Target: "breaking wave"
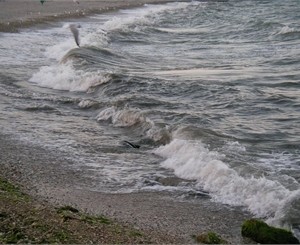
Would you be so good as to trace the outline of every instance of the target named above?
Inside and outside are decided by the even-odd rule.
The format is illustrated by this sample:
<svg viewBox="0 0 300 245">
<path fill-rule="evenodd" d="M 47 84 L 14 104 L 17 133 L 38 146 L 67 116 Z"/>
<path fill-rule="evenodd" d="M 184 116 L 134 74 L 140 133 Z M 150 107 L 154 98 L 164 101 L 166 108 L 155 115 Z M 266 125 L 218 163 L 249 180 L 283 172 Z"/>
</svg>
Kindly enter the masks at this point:
<svg viewBox="0 0 300 245">
<path fill-rule="evenodd" d="M 30 82 L 35 83 L 40 86 L 59 90 L 78 91 L 87 91 L 91 88 L 105 83 L 109 82 L 111 78 L 110 74 L 102 74 L 98 71 L 92 72 L 86 72 L 82 70 L 75 70 L 71 62 L 64 64 L 59 64 L 51 66 L 45 66 L 41 67 L 39 71 L 30 78 Z"/>
<path fill-rule="evenodd" d="M 264 176 L 260 177 L 253 176 L 249 177 L 242 175 L 232 168 L 222 160 L 223 156 L 217 152 L 211 151 L 200 141 L 190 140 L 174 139 L 170 143 L 155 150 L 155 153 L 165 158 L 162 164 L 163 167 L 173 169 L 175 174 L 180 178 L 197 181 L 199 186 L 210 193 L 214 201 L 235 206 L 244 206 L 252 213 L 259 217 L 269 218 L 269 220 L 278 223 L 283 222 L 286 210 L 292 210 L 285 207 L 292 204 L 294 202 L 299 201 L 300 195 L 300 190 L 289 190 L 276 180 L 271 180 Z"/>
</svg>

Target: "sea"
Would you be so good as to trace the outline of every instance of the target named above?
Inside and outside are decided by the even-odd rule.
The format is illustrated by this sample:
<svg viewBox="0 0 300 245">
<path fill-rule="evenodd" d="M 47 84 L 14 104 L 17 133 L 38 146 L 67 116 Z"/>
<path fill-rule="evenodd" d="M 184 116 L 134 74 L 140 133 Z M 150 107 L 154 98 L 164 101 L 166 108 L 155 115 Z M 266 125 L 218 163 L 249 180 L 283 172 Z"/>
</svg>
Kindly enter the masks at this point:
<svg viewBox="0 0 300 245">
<path fill-rule="evenodd" d="M 12 136 L 28 145 L 43 147 L 51 154 L 63 155 L 73 162 L 72 166 L 62 163 L 61 167 L 77 169 L 83 177 L 89 180 L 83 187 L 96 191 L 109 193 L 152 192 L 168 192 L 176 198 L 202 202 L 202 198 L 234 208 L 241 208 L 273 225 L 291 229 L 300 238 L 300 0 L 230 0 L 226 1 L 195 1 L 166 3 L 119 10 L 22 29 L 17 33 L 0 33 L 0 132 Z M 78 25 L 80 44 L 78 48 L 68 26 Z"/>
</svg>

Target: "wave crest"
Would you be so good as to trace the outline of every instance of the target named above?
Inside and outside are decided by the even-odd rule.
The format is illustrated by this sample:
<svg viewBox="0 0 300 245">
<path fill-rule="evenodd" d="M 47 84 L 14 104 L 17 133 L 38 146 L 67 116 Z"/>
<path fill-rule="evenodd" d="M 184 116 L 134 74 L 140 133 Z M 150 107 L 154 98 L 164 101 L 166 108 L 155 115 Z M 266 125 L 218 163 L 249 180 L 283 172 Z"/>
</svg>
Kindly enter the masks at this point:
<svg viewBox="0 0 300 245">
<path fill-rule="evenodd" d="M 87 72 L 80 70 L 75 70 L 71 62 L 63 64 L 58 64 L 51 66 L 45 66 L 41 67 L 39 71 L 32 76 L 29 81 L 38 85 L 42 87 L 45 87 L 60 90 L 77 91 L 88 92 L 90 88 L 109 82 L 111 78 L 111 74 L 100 74 L 102 73 L 97 71 L 93 72 Z"/>
<path fill-rule="evenodd" d="M 97 121 L 107 121 L 111 123 L 116 127 L 134 127 L 141 132 L 144 137 L 149 138 L 155 142 L 160 144 L 164 144 L 169 143 L 172 137 L 170 130 L 167 126 L 155 124 L 154 122 L 143 114 L 143 112 L 137 109 L 130 109 L 128 108 L 119 110 L 115 107 L 110 107 L 102 110 L 96 117 Z"/>
<path fill-rule="evenodd" d="M 143 116 L 141 112 L 138 110 L 126 109 L 122 110 L 118 110 L 114 107 L 110 107 L 101 111 L 97 116 L 97 121 L 106 121 L 110 120 L 114 126 L 121 127 L 128 127 L 133 126 L 139 124 L 147 124 L 147 118 Z"/>
<path fill-rule="evenodd" d="M 166 159 L 162 164 L 163 167 L 173 169 L 176 175 L 181 178 L 191 180 L 196 180 L 199 186 L 210 193 L 214 200 L 226 204 L 237 206 L 245 206 L 253 214 L 260 217 L 269 217 L 273 219 L 278 219 L 284 209 L 286 202 L 292 198 L 298 190 L 294 191 L 289 190 L 277 181 L 271 180 L 264 177 L 257 177 L 253 176 L 249 178 L 240 175 L 239 173 L 222 161 L 223 156 L 217 152 L 211 151 L 200 141 L 175 139 L 166 146 L 161 146 L 154 152 Z"/>
</svg>

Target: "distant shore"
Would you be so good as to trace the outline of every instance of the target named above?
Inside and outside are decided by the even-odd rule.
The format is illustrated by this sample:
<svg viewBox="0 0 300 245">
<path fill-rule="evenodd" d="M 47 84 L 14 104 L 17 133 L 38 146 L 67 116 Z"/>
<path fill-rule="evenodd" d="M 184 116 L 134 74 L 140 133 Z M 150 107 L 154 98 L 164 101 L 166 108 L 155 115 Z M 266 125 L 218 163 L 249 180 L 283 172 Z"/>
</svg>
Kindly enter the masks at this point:
<svg viewBox="0 0 300 245">
<path fill-rule="evenodd" d="M 38 0 L 0 0 L 0 32 L 16 32 L 21 28 L 28 27 L 39 24 L 44 24 L 51 21 L 58 21 L 63 19 L 72 18 L 84 17 L 88 15 L 111 11 L 118 9 L 140 6 L 147 3 L 160 3 L 173 2 L 170 0 L 141 0 L 137 1 L 131 0 L 80 0 L 76 1 L 70 0 L 64 0 L 60 1 L 56 0 L 46 0 L 43 4 Z"/>
<path fill-rule="evenodd" d="M 59 155 L 55 152 L 50 152 L 39 146 L 29 144 L 4 133 L 5 129 L 0 134 L 0 175 L 18 185 L 22 190 L 34 197 L 48 202 L 52 205 L 70 205 L 84 212 L 96 215 L 104 215 L 116 221 L 155 236 L 168 236 L 173 243 L 194 243 L 192 236 L 208 231 L 213 231 L 218 233 L 226 240 L 232 243 L 244 243 L 240 231 L 242 222 L 251 216 L 240 209 L 232 209 L 224 205 L 213 203 L 206 197 L 197 202 L 175 199 L 167 193 L 145 192 L 141 193 L 115 194 L 101 193 L 85 188 L 84 183 L 88 181 L 76 168 L 72 168 L 73 164 L 67 156 Z M 153 3 L 172 2 L 169 0 L 121 0 L 79 1 L 79 4 L 71 0 L 47 0 L 43 5 L 37 0 L 0 0 L 0 32 L 15 32 L 22 28 L 68 18 L 83 17 L 91 14 L 138 6 L 147 3 Z M 76 185 L 81 182 L 81 186 Z"/>
</svg>

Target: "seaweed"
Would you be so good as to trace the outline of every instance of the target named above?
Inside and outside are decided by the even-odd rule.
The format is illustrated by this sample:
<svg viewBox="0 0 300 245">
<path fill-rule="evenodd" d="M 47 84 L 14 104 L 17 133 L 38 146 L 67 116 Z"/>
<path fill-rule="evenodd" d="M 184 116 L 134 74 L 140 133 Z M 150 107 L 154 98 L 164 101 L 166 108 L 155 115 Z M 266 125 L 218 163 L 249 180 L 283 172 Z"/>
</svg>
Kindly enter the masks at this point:
<svg viewBox="0 0 300 245">
<path fill-rule="evenodd" d="M 214 232 L 209 232 L 196 236 L 194 236 L 194 237 L 198 243 L 209 244 L 227 244 L 228 242 L 223 239 L 217 234 Z"/>
<path fill-rule="evenodd" d="M 242 231 L 241 229 L 242 236 L 247 237 L 251 239 L 256 242 L 266 244 L 299 244 L 299 242 L 297 238 L 293 236 L 292 232 L 287 230 L 270 226 L 264 222 L 260 220 L 256 219 L 251 219 L 245 221 L 242 226 Z"/>
</svg>

